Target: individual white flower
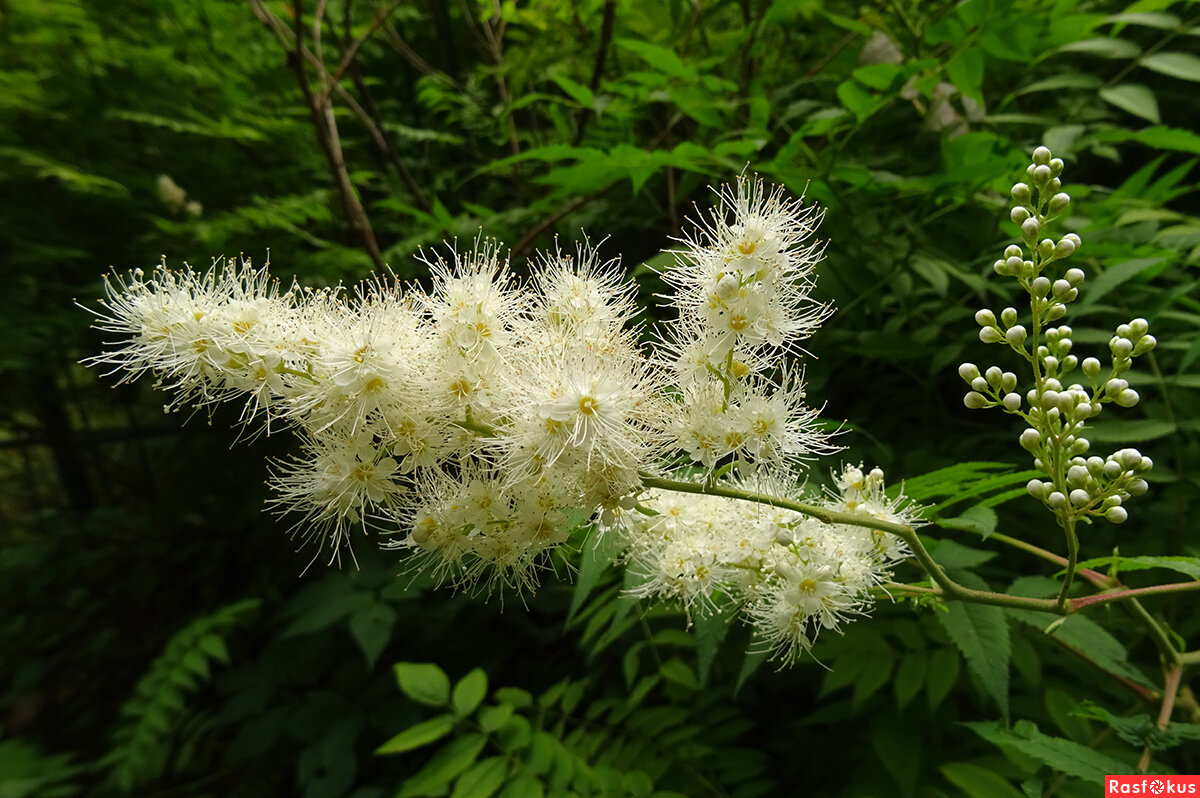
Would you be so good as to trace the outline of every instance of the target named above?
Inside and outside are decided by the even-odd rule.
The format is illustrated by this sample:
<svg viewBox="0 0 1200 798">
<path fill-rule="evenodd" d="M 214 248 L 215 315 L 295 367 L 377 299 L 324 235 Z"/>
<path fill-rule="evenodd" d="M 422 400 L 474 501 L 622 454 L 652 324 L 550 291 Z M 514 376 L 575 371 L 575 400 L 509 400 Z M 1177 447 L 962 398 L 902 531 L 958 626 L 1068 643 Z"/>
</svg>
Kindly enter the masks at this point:
<svg viewBox="0 0 1200 798">
<path fill-rule="evenodd" d="M 349 547 L 349 529 L 356 525 L 366 531 L 369 517 L 395 507 L 407 489 L 397 479 L 398 464 L 368 435 L 351 436 L 330 433 L 305 440 L 304 456 L 280 462 L 270 481 L 278 496 L 269 502 L 283 512 L 298 512 L 302 517 L 296 526 L 297 535 L 318 545 L 317 557 L 327 544 L 331 550 L 330 563 L 339 562 L 342 548 Z"/>
</svg>

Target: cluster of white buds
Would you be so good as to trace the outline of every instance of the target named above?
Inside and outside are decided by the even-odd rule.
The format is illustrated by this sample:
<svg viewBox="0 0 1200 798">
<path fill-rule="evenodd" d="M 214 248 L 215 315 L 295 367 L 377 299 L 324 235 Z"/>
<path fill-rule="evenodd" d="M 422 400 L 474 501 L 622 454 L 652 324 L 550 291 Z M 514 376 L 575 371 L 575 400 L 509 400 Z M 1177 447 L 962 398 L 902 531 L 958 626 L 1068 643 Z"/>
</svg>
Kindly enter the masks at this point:
<svg viewBox="0 0 1200 798">
<path fill-rule="evenodd" d="M 820 214 L 759 181 L 742 178 L 718 191 L 719 207 L 701 219 L 665 276 L 678 317 L 657 332 L 658 346 L 647 350 L 634 323 L 636 290 L 615 261 L 602 262 L 590 246 L 535 257 L 527 281 L 516 280 L 499 245 L 479 239 L 471 250 L 424 258 L 433 278 L 430 289 L 404 288 L 389 274 L 354 289 L 281 289 L 265 270 L 246 261 L 217 263 L 208 271 L 158 269 L 110 277 L 96 327 L 116 336 L 106 353 L 89 360 L 119 372 L 123 381 L 148 373 L 176 396 L 168 408 L 232 401 L 244 404 L 243 421 L 290 427 L 299 434 L 302 454 L 273 467 L 274 507 L 301 516 L 296 531 L 337 562 L 355 530 L 378 531 L 413 564 L 456 586 L 532 588 L 550 553 L 583 525 L 625 529 L 633 560 L 645 563 L 649 547 L 628 534 L 634 507 L 652 513 L 662 494 L 644 490 L 645 476 L 691 478 L 698 463 L 709 486 L 737 472 L 773 486 L 782 498 L 798 493 L 796 471 L 816 454 L 832 450 L 804 398 L 801 372 L 785 360 L 830 311 L 809 297 L 820 247 L 810 241 Z M 863 586 L 898 555 L 898 543 L 882 544 L 870 534 L 817 526 L 805 535 L 846 561 L 832 569 L 854 586 L 826 619 L 863 607 Z M 758 516 L 728 512 L 708 545 L 728 535 L 757 535 Z M 887 508 L 873 473 L 859 480 L 868 507 Z M 799 590 L 775 599 L 776 611 L 791 599 L 812 606 L 804 579 Z M 786 566 L 779 564 L 761 584 L 777 584 Z"/>
<path fill-rule="evenodd" d="M 872 590 L 890 578 L 892 567 L 909 553 L 904 543 L 893 535 L 855 526 L 824 523 L 789 510 L 716 496 L 650 491 L 643 495 L 641 511 L 628 514 L 619 528 L 627 544 L 627 565 L 638 581 L 633 594 L 682 604 L 688 612 L 702 615 L 712 610 L 719 596 L 729 597 L 775 655 L 790 661 L 809 649 L 822 629 L 835 629 L 851 617 L 866 614 L 873 602 Z M 821 506 L 903 524 L 915 523 L 916 514 L 902 494 L 888 499 L 883 492 L 883 472 L 876 468 L 865 474 L 860 466 L 848 466 L 835 476 L 837 491 L 818 501 Z M 770 495 L 787 495 L 795 487 L 761 472 L 736 483 L 739 487 Z"/>
<path fill-rule="evenodd" d="M 1139 396 L 1120 375 L 1130 370 L 1133 357 L 1152 350 L 1156 342 L 1143 318 L 1121 325 L 1109 343 L 1113 361 L 1106 375 L 1099 360 L 1091 356 L 1081 362 L 1073 352 L 1072 329 L 1067 325 L 1045 326 L 1065 316 L 1066 306 L 1076 299 L 1086 276 L 1080 268 L 1071 268 L 1054 280 L 1044 272 L 1052 262 L 1068 257 L 1080 247 L 1080 237 L 1070 232 L 1057 240 L 1041 237 L 1050 222 L 1070 209 L 1071 197 L 1060 191 L 1063 162 L 1044 147 L 1038 147 L 1027 170 L 1032 186 L 1023 182 L 1013 186 L 1011 194 L 1016 203 L 1011 212 L 1012 221 L 1020 226 L 1024 247 L 1013 243 L 994 264 L 995 273 L 1015 278 L 1030 297 L 1029 328 L 1024 325 L 1016 308 L 1006 307 L 998 315 L 986 308 L 974 315 L 982 342 L 1006 345 L 1031 364 L 1035 385 L 1021 396 L 1016 375 L 992 365 L 983 372 L 973 362 L 960 365 L 959 374 L 969 386 L 963 402 L 971 410 L 1000 406 L 1008 413 L 1020 416 L 1028 425 L 1018 440 L 1034 457 L 1034 465 L 1050 479 L 1030 481 L 1028 491 L 1063 519 L 1100 515 L 1118 524 L 1128 516 L 1121 503 L 1146 490 L 1146 482 L 1137 476 L 1150 468 L 1150 460 L 1131 449 L 1123 450 L 1105 460 L 1098 457 L 1082 458 L 1091 446 L 1083 432 L 1088 421 L 1101 413 L 1103 404 L 1111 402 L 1127 408 L 1137 404 Z M 1088 385 L 1066 382 L 1077 367 L 1082 371 Z"/>
</svg>

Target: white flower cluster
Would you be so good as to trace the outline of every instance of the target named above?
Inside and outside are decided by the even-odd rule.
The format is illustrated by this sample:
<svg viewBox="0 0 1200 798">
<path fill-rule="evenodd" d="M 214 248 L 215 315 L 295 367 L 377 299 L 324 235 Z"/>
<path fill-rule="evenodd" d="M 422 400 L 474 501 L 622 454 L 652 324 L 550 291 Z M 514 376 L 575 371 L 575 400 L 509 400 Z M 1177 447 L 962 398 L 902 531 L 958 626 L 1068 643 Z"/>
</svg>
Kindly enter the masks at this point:
<svg viewBox="0 0 1200 798">
<path fill-rule="evenodd" d="M 1010 191 L 1016 203 L 1011 212 L 1012 221 L 1020 225 L 1025 248 L 1011 244 L 993 267 L 996 274 L 1015 278 L 1030 297 L 1031 331 L 1019 322 L 1017 308 L 1005 307 L 998 316 L 986 308 L 974 315 L 982 342 L 1006 345 L 1032 364 L 1035 385 L 1023 396 L 1017 391 L 1017 376 L 992 365 L 983 372 L 973 362 L 960 365 L 959 374 L 969 386 L 963 402 L 971 410 L 1000 406 L 1008 413 L 1020 416 L 1028 425 L 1019 438 L 1021 446 L 1033 454 L 1035 467 L 1049 478 L 1029 481 L 1028 491 L 1062 518 L 1092 516 L 1122 524 L 1128 515 L 1121 503 L 1146 491 L 1147 483 L 1140 477 L 1153 463 L 1134 449 L 1124 449 L 1105 459 L 1084 456 L 1091 444 L 1082 434 L 1088 421 L 1101 413 L 1106 402 L 1132 408 L 1141 398 L 1120 375 L 1131 370 L 1132 358 L 1154 349 L 1156 342 L 1143 318 L 1120 325 L 1109 343 L 1112 356 L 1110 371 L 1103 375 L 1100 361 L 1092 356 L 1081 361 L 1073 353 L 1072 328 L 1044 326 L 1063 317 L 1086 279 L 1082 269 L 1071 268 L 1054 280 L 1042 273 L 1051 262 L 1071 256 L 1081 244 L 1080 236 L 1070 232 L 1056 242 L 1049 238 L 1039 239 L 1048 223 L 1068 211 L 1072 199 L 1060 190 L 1064 163 L 1043 146 L 1036 149 L 1027 171 L 1034 186 L 1018 182 Z M 1063 383 L 1077 367 L 1089 384 Z"/>
<path fill-rule="evenodd" d="M 733 600 L 745 618 L 777 656 L 790 661 L 808 650 L 822 629 L 837 629 L 848 617 L 865 614 L 873 602 L 872 591 L 890 578 L 890 568 L 908 554 L 905 544 L 894 535 L 856 526 L 824 523 L 794 511 L 716 496 L 654 490 L 642 495 L 640 512 L 625 515 L 621 531 L 626 541 L 628 566 L 641 581 L 633 591 L 637 595 L 680 603 L 692 613 L 707 614 L 721 597 Z M 819 501 L 820 506 L 902 524 L 912 524 L 917 517 L 903 495 L 890 499 L 883 494 L 883 471 L 850 466 L 834 477 L 838 491 Z M 759 473 L 739 486 L 766 495 L 788 495 L 795 487 Z"/>
<path fill-rule="evenodd" d="M 589 247 L 537 256 L 526 280 L 516 280 L 499 245 L 480 240 L 470 250 L 425 258 L 432 279 L 427 289 L 404 288 L 386 274 L 354 290 L 283 288 L 248 262 L 219 263 L 206 272 L 157 270 L 109 279 L 97 326 L 117 338 L 93 363 L 110 367 L 126 380 L 148 373 L 177 395 L 167 409 L 233 400 L 244 404 L 243 420 L 298 430 L 303 452 L 274 468 L 275 507 L 299 514 L 298 532 L 337 562 L 354 528 L 387 532 L 387 544 L 453 585 L 531 587 L 550 552 L 583 525 L 617 526 L 646 495 L 642 479 L 701 464 L 708 485 L 722 484 L 730 471 L 772 486 L 783 498 L 795 492 L 797 466 L 830 448 L 805 397 L 800 371 L 785 362 L 829 311 L 809 297 L 820 248 L 809 241 L 820 216 L 759 181 L 743 178 L 718 192 L 720 204 L 683 243 L 666 275 L 677 316 L 656 334 L 657 346 L 640 345 L 634 284 Z M 897 547 L 868 532 L 801 522 L 798 514 L 734 508 L 735 501 L 690 499 L 727 508 L 707 533 L 722 575 L 732 567 L 726 537 L 764 538 L 769 557 L 756 550 L 755 608 L 795 601 L 796 617 L 826 626 L 864 606 L 865 591 L 897 556 Z M 890 513 L 873 472 L 848 487 L 870 513 Z M 643 543 L 630 536 L 633 562 L 646 563 L 663 532 L 654 528 Z M 819 587 L 822 608 L 814 617 L 808 577 Z M 800 592 L 770 593 L 795 581 Z M 803 648 L 796 626 L 789 649 Z"/>
<path fill-rule="evenodd" d="M 730 455 L 742 463 L 783 465 L 808 455 L 833 451 L 817 426 L 817 412 L 805 406 L 802 374 L 783 366 L 782 354 L 801 352 L 799 345 L 831 311 L 809 297 L 822 248 L 809 240 L 821 218 L 816 210 L 784 197 L 782 187 L 768 187 L 760 180 L 742 179 L 720 191 L 720 203 L 708 216 L 699 219 L 695 233 L 683 239 L 674 264 L 662 277 L 676 291 L 666 299 L 679 315 L 663 334 L 657 358 L 682 394 L 682 410 L 671 429 L 677 446 L 708 468 Z"/>
</svg>

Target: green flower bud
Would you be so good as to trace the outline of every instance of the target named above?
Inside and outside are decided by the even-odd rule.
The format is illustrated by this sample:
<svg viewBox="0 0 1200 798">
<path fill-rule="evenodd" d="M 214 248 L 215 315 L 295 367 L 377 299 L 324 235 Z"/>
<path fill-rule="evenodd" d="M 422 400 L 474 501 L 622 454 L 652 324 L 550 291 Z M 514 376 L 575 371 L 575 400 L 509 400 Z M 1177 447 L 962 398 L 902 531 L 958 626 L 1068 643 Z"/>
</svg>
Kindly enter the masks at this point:
<svg viewBox="0 0 1200 798">
<path fill-rule="evenodd" d="M 1081 489 L 1076 489 L 1071 491 L 1069 498 L 1071 503 L 1076 506 L 1081 507 L 1089 503 L 1091 498 L 1089 493 L 1085 490 Z"/>
<path fill-rule="evenodd" d="M 1050 289 L 1051 283 L 1049 279 L 1043 276 L 1039 276 L 1032 281 L 1031 288 L 1034 295 L 1040 298 L 1046 296 Z"/>
<path fill-rule="evenodd" d="M 996 325 L 996 318 L 993 312 L 988 309 L 982 309 L 977 312 L 974 317 L 977 324 L 983 327 Z"/>
<path fill-rule="evenodd" d="M 1027 428 L 1021 434 L 1019 438 L 1020 445 L 1025 449 L 1032 452 L 1037 446 L 1040 441 L 1041 437 L 1040 433 L 1036 430 L 1032 428 Z"/>
<path fill-rule="evenodd" d="M 1001 369 L 995 366 L 991 366 L 985 371 L 986 383 L 994 387 L 998 387 L 1000 383 L 1003 373 Z"/>
<path fill-rule="evenodd" d="M 1056 215 L 1061 213 L 1069 207 L 1071 199 L 1069 195 L 1065 193 L 1058 193 L 1051 198 L 1048 204 L 1048 209 L 1050 213 Z"/>
<path fill-rule="evenodd" d="M 1147 321 L 1143 318 L 1138 317 L 1132 320 L 1128 325 L 1132 333 L 1136 337 L 1140 337 L 1145 335 L 1148 331 L 1149 326 Z"/>
<path fill-rule="evenodd" d="M 980 329 L 979 336 L 980 340 L 984 343 L 994 343 L 999 342 L 1002 338 L 998 330 L 994 327 L 985 327 Z"/>
<path fill-rule="evenodd" d="M 1032 242 L 1036 240 L 1040 231 L 1040 224 L 1036 218 L 1031 218 L 1024 221 L 1021 226 L 1022 235 L 1027 241 Z"/>
<path fill-rule="evenodd" d="M 1009 343 L 1013 346 L 1019 347 L 1023 345 L 1027 335 L 1026 329 L 1020 325 L 1016 325 L 1007 330 L 1005 337 Z"/>
<path fill-rule="evenodd" d="M 1047 164 L 1050 168 L 1052 173 L 1056 177 L 1061 174 L 1065 166 L 1064 162 L 1059 158 L 1052 158 Z"/>
<path fill-rule="evenodd" d="M 1029 495 L 1036 499 L 1043 500 L 1049 491 L 1050 487 L 1047 483 L 1037 479 L 1032 479 L 1027 484 L 1026 488 Z"/>
<path fill-rule="evenodd" d="M 1115 338 L 1110 341 L 1110 349 L 1114 355 L 1120 358 L 1124 358 L 1131 354 L 1133 347 L 1132 342 L 1124 338 Z"/>
<path fill-rule="evenodd" d="M 1052 179 L 1052 171 L 1047 165 L 1039 165 L 1034 168 L 1032 175 L 1035 184 L 1044 187 L 1046 183 Z"/>
<path fill-rule="evenodd" d="M 1004 326 L 1007 327 L 1012 326 L 1016 322 L 1018 314 L 1016 309 L 1012 307 L 1006 307 L 1001 312 L 1000 319 Z"/>
<path fill-rule="evenodd" d="M 958 369 L 958 373 L 963 380 L 969 383 L 976 378 L 980 376 L 980 372 L 977 366 L 972 363 L 967 362 L 960 365 Z"/>
<path fill-rule="evenodd" d="M 1056 509 L 1064 508 L 1067 504 L 1067 497 L 1062 493 L 1058 491 L 1053 491 L 1046 498 L 1046 503 Z"/>
<path fill-rule="evenodd" d="M 1035 165 L 1043 165 L 1048 164 L 1051 159 L 1052 155 L 1051 151 L 1045 146 L 1039 146 L 1034 151 L 1032 155 L 1032 163 Z"/>
<path fill-rule="evenodd" d="M 1127 489 L 1130 494 L 1134 496 L 1138 496 L 1144 494 L 1148 488 L 1148 483 L 1143 479 L 1138 478 L 1129 482 Z"/>
<path fill-rule="evenodd" d="M 1080 268 L 1073 268 L 1068 270 L 1064 276 L 1072 287 L 1078 288 L 1085 281 L 1085 274 Z"/>
<path fill-rule="evenodd" d="M 1007 393 L 1002 400 L 1003 405 L 1009 412 L 1017 412 L 1021 406 L 1021 398 L 1019 394 L 1015 393 Z"/>
<path fill-rule="evenodd" d="M 1014 223 L 1019 225 L 1032 216 L 1026 207 L 1016 206 L 1010 210 L 1010 218 Z"/>
<path fill-rule="evenodd" d="M 1113 523 L 1118 524 L 1124 523 L 1128 516 L 1127 512 L 1123 507 L 1115 506 L 1108 509 L 1104 515 L 1106 519 Z"/>
<path fill-rule="evenodd" d="M 1000 384 L 1002 389 L 1006 392 L 1010 392 L 1015 389 L 1017 382 L 1017 376 L 1011 372 L 1004 372 L 1002 375 Z"/>
<path fill-rule="evenodd" d="M 974 391 L 981 392 L 986 392 L 989 386 L 987 380 L 981 376 L 977 376 L 971 381 L 970 386 Z"/>
<path fill-rule="evenodd" d="M 1066 311 L 1065 305 L 1054 305 L 1048 308 L 1045 315 L 1047 321 L 1053 321 L 1058 319 L 1065 315 Z"/>
<path fill-rule="evenodd" d="M 1132 354 L 1136 356 L 1143 354 L 1155 348 L 1157 342 L 1155 337 L 1151 335 L 1145 335 L 1139 339 L 1134 347 Z"/>
<path fill-rule="evenodd" d="M 1137 405 L 1140 399 L 1139 394 L 1134 390 L 1130 389 L 1126 389 L 1116 396 L 1115 401 L 1119 406 L 1127 408 Z"/>
<path fill-rule="evenodd" d="M 988 400 L 981 394 L 975 391 L 969 391 L 964 397 L 964 405 L 969 409 L 981 409 L 988 406 Z"/>
</svg>

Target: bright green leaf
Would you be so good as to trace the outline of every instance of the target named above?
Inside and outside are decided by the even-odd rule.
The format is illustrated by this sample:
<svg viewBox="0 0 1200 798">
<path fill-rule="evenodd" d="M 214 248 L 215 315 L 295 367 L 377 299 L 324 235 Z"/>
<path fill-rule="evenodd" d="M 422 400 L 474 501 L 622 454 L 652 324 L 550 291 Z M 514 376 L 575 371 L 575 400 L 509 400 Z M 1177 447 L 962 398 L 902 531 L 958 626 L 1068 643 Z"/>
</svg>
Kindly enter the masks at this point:
<svg viewBox="0 0 1200 798">
<path fill-rule="evenodd" d="M 443 737 L 453 729 L 456 721 L 454 715 L 446 714 L 424 721 L 406 729 L 393 737 L 376 750 L 376 754 L 391 754 L 405 752 L 431 743 Z"/>
<path fill-rule="evenodd" d="M 450 701 L 450 680 L 441 668 L 433 664 L 401 662 L 393 666 L 397 681 L 404 693 L 414 700 L 432 706 L 445 706 Z"/>
<path fill-rule="evenodd" d="M 452 704 L 455 712 L 462 716 L 470 715 L 480 704 L 486 695 L 487 689 L 487 676 L 483 669 L 477 668 L 466 675 L 455 685 L 452 695 Z"/>
</svg>

